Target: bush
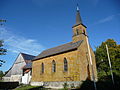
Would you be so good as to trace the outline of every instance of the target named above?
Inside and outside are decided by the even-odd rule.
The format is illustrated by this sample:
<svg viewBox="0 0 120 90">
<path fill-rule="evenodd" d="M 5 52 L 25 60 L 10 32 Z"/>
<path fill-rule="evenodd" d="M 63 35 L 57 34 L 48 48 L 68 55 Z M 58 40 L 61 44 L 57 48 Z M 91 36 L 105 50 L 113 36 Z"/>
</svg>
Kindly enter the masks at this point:
<svg viewBox="0 0 120 90">
<path fill-rule="evenodd" d="M 64 89 L 67 89 L 68 88 L 68 84 L 66 83 L 63 84 Z"/>
<path fill-rule="evenodd" d="M 18 85 L 19 87 L 19 82 L 0 82 L 0 89 L 13 89 L 17 87 Z"/>
</svg>

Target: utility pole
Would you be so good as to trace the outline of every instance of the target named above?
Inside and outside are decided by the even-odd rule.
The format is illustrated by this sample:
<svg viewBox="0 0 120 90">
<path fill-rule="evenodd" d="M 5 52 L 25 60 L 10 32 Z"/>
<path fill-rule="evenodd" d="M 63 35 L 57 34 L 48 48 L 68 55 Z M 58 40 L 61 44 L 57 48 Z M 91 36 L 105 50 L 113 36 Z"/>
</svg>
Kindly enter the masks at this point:
<svg viewBox="0 0 120 90">
<path fill-rule="evenodd" d="M 112 69 L 111 63 L 110 59 L 109 52 L 107 44 L 106 43 L 106 47 L 108 59 L 110 68 L 111 75 L 113 84 L 114 86 L 114 79 Z"/>
</svg>

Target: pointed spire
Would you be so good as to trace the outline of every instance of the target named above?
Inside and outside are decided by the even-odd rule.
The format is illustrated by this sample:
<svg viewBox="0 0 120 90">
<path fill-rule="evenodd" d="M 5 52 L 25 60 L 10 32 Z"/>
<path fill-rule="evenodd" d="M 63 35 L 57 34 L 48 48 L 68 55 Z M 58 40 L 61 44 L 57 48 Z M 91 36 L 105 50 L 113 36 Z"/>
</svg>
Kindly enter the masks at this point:
<svg viewBox="0 0 120 90">
<path fill-rule="evenodd" d="M 80 15 L 79 8 L 78 4 L 77 3 L 77 7 L 76 20 L 76 25 L 81 24 L 82 24 L 82 20 Z"/>
</svg>

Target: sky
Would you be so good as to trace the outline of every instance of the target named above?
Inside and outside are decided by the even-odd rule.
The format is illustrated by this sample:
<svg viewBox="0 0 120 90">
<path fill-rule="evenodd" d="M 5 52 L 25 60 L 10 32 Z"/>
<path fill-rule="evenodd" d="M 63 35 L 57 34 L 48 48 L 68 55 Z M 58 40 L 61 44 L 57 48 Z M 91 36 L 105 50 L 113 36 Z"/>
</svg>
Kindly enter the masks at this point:
<svg viewBox="0 0 120 90">
<path fill-rule="evenodd" d="M 37 56 L 39 54 L 44 50 L 47 49 L 67 43 L 72 41 L 72 37 L 73 33 L 72 31 L 72 27 L 75 23 L 76 15 L 76 7 L 78 2 L 80 13 L 84 25 L 87 26 L 87 30 L 91 47 L 95 50 L 95 47 L 99 46 L 100 44 L 108 39 L 113 39 L 118 43 L 116 44 L 120 44 L 120 1 L 118 0 L 0 0 L 0 19 L 3 19 L 8 20 L 1 26 L 0 27 L 0 39 L 4 40 L 4 47 L 2 47 L 7 49 L 7 51 L 6 55 L 0 56 L 0 59 L 5 59 L 6 63 L 1 67 L 0 66 L 0 70 L 7 71 L 12 65 L 16 59 L 19 53 L 21 52 Z"/>
</svg>

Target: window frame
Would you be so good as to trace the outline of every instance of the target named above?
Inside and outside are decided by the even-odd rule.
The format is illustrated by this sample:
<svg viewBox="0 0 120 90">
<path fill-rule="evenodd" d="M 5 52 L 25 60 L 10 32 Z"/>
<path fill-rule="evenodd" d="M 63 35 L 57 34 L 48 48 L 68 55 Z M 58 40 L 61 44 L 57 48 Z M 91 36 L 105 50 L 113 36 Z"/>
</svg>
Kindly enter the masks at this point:
<svg viewBox="0 0 120 90">
<path fill-rule="evenodd" d="M 65 57 L 64 60 L 64 72 L 68 72 L 68 61 Z"/>
<path fill-rule="evenodd" d="M 52 62 L 52 72 L 55 73 L 56 71 L 56 63 L 54 59 Z"/>
</svg>

